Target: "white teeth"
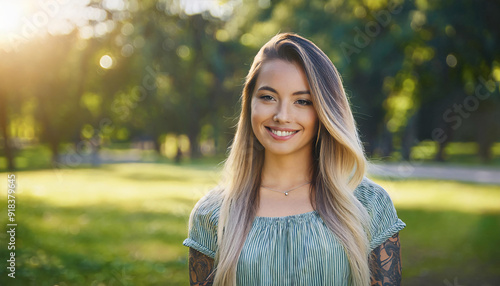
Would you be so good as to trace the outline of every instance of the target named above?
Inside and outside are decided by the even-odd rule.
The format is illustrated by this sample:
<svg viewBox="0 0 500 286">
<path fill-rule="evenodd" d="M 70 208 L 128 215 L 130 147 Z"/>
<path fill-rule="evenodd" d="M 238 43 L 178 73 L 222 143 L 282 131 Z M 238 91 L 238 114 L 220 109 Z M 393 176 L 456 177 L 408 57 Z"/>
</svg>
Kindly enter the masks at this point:
<svg viewBox="0 0 500 286">
<path fill-rule="evenodd" d="M 278 136 L 282 137 L 287 136 L 288 136 L 295 133 L 297 131 L 288 132 L 290 131 L 279 131 L 272 129 L 271 130 L 272 132 Z"/>
</svg>

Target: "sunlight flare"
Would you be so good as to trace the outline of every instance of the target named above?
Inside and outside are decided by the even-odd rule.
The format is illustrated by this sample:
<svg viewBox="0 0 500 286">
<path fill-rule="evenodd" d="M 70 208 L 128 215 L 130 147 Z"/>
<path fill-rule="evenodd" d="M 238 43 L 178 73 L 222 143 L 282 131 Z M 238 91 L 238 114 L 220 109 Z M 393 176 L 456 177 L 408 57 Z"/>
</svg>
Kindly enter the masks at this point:
<svg viewBox="0 0 500 286">
<path fill-rule="evenodd" d="M 2 36 L 17 31 L 19 28 L 21 23 L 21 19 L 23 12 L 20 2 L 14 1 L 4 0 L 0 0 L 0 35 Z"/>
</svg>

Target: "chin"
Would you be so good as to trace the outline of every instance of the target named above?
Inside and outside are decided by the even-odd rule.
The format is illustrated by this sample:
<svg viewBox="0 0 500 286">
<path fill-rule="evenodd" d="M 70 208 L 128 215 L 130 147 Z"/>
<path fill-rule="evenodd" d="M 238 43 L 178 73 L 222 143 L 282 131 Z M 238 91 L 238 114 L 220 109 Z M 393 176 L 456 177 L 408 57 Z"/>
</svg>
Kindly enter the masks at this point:
<svg viewBox="0 0 500 286">
<path fill-rule="evenodd" d="M 275 155 L 289 155 L 294 153 L 293 151 L 285 150 L 277 150 L 269 148 L 265 150 L 269 153 Z"/>
<path fill-rule="evenodd" d="M 300 151 L 300 148 L 295 148 L 288 146 L 264 146 L 265 149 L 267 153 L 269 153 L 277 155 L 289 155 L 297 152 Z"/>
</svg>

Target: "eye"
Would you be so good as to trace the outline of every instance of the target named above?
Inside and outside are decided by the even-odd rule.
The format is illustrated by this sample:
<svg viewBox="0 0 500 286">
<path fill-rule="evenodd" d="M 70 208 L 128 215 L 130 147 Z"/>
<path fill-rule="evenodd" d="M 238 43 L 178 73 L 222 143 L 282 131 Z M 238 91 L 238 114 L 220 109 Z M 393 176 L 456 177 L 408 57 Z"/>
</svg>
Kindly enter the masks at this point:
<svg viewBox="0 0 500 286">
<path fill-rule="evenodd" d="M 265 95 L 258 97 L 266 101 L 269 101 L 273 99 L 273 97 L 268 95 Z"/>
<path fill-rule="evenodd" d="M 308 100 L 304 100 L 300 99 L 302 100 L 297 100 L 297 102 L 301 105 L 305 106 L 313 104 L 312 103 L 312 102 Z"/>
</svg>

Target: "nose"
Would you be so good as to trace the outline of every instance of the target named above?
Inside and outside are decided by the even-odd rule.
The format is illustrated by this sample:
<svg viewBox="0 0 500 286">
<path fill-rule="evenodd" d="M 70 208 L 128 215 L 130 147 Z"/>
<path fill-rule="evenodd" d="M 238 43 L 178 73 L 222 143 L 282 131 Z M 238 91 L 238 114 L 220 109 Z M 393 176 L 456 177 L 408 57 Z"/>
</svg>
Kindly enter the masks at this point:
<svg viewBox="0 0 500 286">
<path fill-rule="evenodd" d="M 274 117 L 272 118 L 276 121 L 280 123 L 286 123 L 290 122 L 290 118 L 291 114 L 285 101 L 282 102 L 282 103 L 278 105 L 276 113 Z"/>
</svg>

